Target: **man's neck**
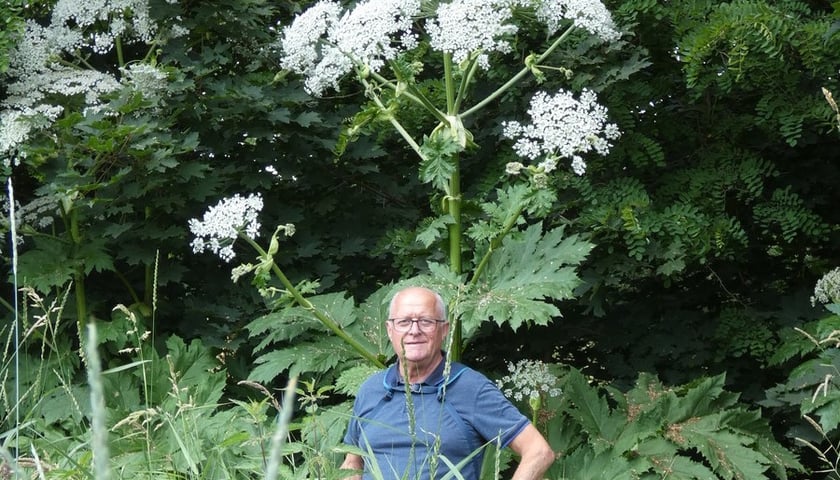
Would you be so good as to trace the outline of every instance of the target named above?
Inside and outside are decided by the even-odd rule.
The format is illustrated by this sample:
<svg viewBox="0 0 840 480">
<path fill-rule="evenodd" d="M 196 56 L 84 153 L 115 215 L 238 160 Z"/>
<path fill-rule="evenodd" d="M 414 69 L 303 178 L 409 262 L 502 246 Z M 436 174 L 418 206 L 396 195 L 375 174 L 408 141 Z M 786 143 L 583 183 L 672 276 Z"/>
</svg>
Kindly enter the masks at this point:
<svg viewBox="0 0 840 480">
<path fill-rule="evenodd" d="M 441 354 L 439 354 L 426 362 L 406 362 L 400 358 L 399 365 L 399 372 L 405 383 L 412 384 L 422 383 L 424 381 L 432 374 L 443 358 Z"/>
</svg>

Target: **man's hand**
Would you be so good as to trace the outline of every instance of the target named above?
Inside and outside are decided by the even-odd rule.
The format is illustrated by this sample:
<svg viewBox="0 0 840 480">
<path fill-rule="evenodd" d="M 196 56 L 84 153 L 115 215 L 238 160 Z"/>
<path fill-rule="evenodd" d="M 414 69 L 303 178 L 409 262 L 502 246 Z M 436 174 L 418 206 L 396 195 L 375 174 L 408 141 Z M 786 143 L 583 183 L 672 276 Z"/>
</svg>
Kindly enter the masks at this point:
<svg viewBox="0 0 840 480">
<path fill-rule="evenodd" d="M 358 455 L 354 454 L 348 453 L 340 467 L 341 469 L 346 470 L 355 470 L 358 471 L 348 476 L 344 477 L 344 479 L 349 480 L 361 480 L 362 476 L 360 472 L 363 470 L 364 466 L 362 457 Z"/>
</svg>

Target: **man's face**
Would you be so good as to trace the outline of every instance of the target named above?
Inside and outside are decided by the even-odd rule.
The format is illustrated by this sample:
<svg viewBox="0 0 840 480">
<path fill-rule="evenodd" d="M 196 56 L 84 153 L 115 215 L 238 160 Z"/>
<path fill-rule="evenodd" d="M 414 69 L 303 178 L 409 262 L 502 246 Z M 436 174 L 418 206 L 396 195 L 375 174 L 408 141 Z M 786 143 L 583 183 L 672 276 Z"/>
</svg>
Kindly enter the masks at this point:
<svg viewBox="0 0 840 480">
<path fill-rule="evenodd" d="M 435 358 L 440 351 L 444 340 L 449 330 L 449 323 L 436 323 L 432 330 L 426 331 L 421 330 L 420 325 L 416 322 L 411 323 L 407 332 L 398 331 L 390 320 L 386 323 L 388 334 L 394 350 L 400 359 L 414 363 L 421 363 Z M 393 304 L 389 317 L 393 319 L 401 319 L 406 318 L 414 320 L 423 318 L 428 319 L 443 320 L 436 308 L 436 299 L 433 293 L 423 289 L 408 289 L 399 293 Z"/>
</svg>

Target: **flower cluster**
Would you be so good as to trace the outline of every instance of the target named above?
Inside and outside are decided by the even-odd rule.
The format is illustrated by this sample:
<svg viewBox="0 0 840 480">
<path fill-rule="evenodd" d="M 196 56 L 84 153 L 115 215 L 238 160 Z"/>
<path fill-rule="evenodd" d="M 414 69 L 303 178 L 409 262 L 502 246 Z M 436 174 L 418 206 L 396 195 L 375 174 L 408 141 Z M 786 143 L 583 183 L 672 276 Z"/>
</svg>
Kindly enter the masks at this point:
<svg viewBox="0 0 840 480">
<path fill-rule="evenodd" d="M 558 378 L 548 370 L 548 365 L 541 361 L 524 359 L 515 364 L 508 362 L 508 369 L 510 373 L 502 378 L 496 383 L 505 395 L 517 401 L 536 399 L 544 396 L 557 397 L 563 392 L 557 386 Z"/>
<path fill-rule="evenodd" d="M 466 60 L 474 52 L 482 52 L 478 58 L 479 65 L 485 70 L 489 68 L 488 52 L 508 53 L 511 49 L 508 38 L 518 31 L 516 25 L 508 23 L 512 15 L 511 0 L 458 0 L 448 3 L 440 3 L 435 18 L 431 18 L 426 24 L 431 46 L 436 50 L 451 53 L 453 61 L 460 63 Z"/>
<path fill-rule="evenodd" d="M 412 18 L 419 13 L 420 0 L 370 0 L 359 2 L 352 11 L 342 14 L 342 8 L 337 1 L 322 0 L 297 17 L 291 25 L 283 29 L 281 44 L 284 54 L 281 63 L 281 67 L 306 75 L 305 88 L 314 95 L 320 95 L 329 87 L 338 89 L 338 80 L 356 67 L 366 67 L 376 72 L 389 60 L 393 59 L 402 52 L 417 46 L 416 38 L 411 32 Z"/>
<path fill-rule="evenodd" d="M 260 194 L 252 194 L 247 197 L 242 197 L 237 194 L 232 197 L 223 199 L 216 205 L 210 207 L 201 221 L 192 218 L 189 222 L 189 229 L 196 237 L 191 243 L 194 253 L 198 253 L 208 250 L 217 255 L 227 263 L 234 258 L 233 244 L 241 233 L 252 239 L 258 236 L 260 227 L 258 216 L 263 207 L 263 201 Z"/>
<path fill-rule="evenodd" d="M 106 53 L 112 48 L 116 36 L 148 42 L 154 37 L 157 29 L 155 24 L 151 21 L 148 0 L 86 0 L 82 2 L 75 0 L 58 0 L 53 10 L 51 22 L 58 30 L 66 25 L 75 25 L 78 31 L 102 22 L 110 26 L 107 30 L 94 32 L 87 41 L 89 46 L 97 53 Z"/>
<path fill-rule="evenodd" d="M 120 69 L 123 76 L 123 82 L 128 84 L 136 91 L 140 92 L 144 98 L 151 99 L 157 99 L 167 90 L 168 84 L 166 81 L 168 77 L 165 72 L 151 65 L 143 63 L 134 63 Z"/>
<path fill-rule="evenodd" d="M 543 22 L 547 25 L 550 34 L 555 33 L 566 22 L 570 20 L 576 25 L 584 29 L 606 41 L 613 41 L 618 39 L 620 35 L 613 22 L 610 14 L 606 7 L 600 1 L 594 0 L 534 0 L 535 7 L 537 19 Z"/>
<path fill-rule="evenodd" d="M 34 21 L 27 21 L 21 40 L 9 53 L 7 95 L 0 107 L 0 153 L 8 166 L 8 157 L 38 129 L 49 127 L 61 113 L 61 107 L 54 102 L 63 97 L 84 96 L 87 111 L 101 109 L 103 95 L 116 91 L 121 85 L 112 74 L 67 66 L 63 60 L 76 57 L 108 53 L 113 49 L 115 40 L 150 42 L 158 33 L 158 28 L 151 19 L 148 0 L 58 0 L 53 7 L 49 23 L 42 25 Z M 26 152 L 19 152 L 19 156 L 24 157 Z"/>
<path fill-rule="evenodd" d="M 586 166 L 580 154 L 594 151 L 602 155 L 607 154 L 611 146 L 610 141 L 618 138 L 620 133 L 616 125 L 607 122 L 607 109 L 597 103 L 597 98 L 594 92 L 584 89 L 577 101 L 571 93 L 562 90 L 552 96 L 542 91 L 535 94 L 531 101 L 528 113 L 532 120 L 532 124 L 524 125 L 516 121 L 503 122 L 503 136 L 515 140 L 514 150 L 521 157 L 533 160 L 545 154 L 546 158 L 540 165 L 544 173 L 555 169 L 557 158 L 566 158 L 572 160 L 572 169 L 579 175 L 585 173 Z"/>
<path fill-rule="evenodd" d="M 281 47 L 283 51 L 281 67 L 305 75 L 305 88 L 313 95 L 320 96 L 328 88 L 338 89 L 338 80 L 356 68 L 377 72 L 389 60 L 418 45 L 418 35 L 412 32 L 412 22 L 420 13 L 420 0 L 363 0 L 352 10 L 345 13 L 337 0 L 322 0 L 295 18 L 293 23 L 282 30 Z M 553 34 L 564 25 L 572 24 L 583 28 L 605 40 L 616 40 L 619 36 L 608 10 L 599 0 L 452 0 L 439 3 L 433 16 L 428 18 L 420 31 L 428 32 L 431 47 L 437 51 L 449 53 L 457 64 L 474 56 L 483 69 L 489 68 L 488 54 L 493 52 L 506 53 L 512 51 L 511 40 L 519 29 L 511 20 L 516 9 L 529 9 Z"/>
<path fill-rule="evenodd" d="M 832 270 L 826 274 L 817 282 L 814 290 L 814 294 L 811 298 L 812 305 L 819 303 L 823 304 L 840 303 L 840 267 L 839 267 Z"/>
</svg>

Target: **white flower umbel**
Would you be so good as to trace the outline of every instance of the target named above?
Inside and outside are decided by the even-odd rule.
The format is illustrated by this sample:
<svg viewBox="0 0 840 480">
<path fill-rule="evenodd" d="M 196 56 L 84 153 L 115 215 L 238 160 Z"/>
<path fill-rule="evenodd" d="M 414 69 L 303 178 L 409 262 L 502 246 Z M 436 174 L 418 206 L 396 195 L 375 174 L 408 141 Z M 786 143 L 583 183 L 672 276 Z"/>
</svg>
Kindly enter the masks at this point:
<svg viewBox="0 0 840 480">
<path fill-rule="evenodd" d="M 99 53 L 105 53 L 111 49 L 115 38 L 119 36 L 132 40 L 139 40 L 145 42 L 151 41 L 157 30 L 156 25 L 151 21 L 148 0 L 59 0 L 53 9 L 52 18 L 52 25 L 59 26 L 73 23 L 79 29 L 84 29 L 98 23 L 103 23 L 109 25 L 109 29 L 102 31 L 97 31 L 88 37 L 88 45 Z"/>
<path fill-rule="evenodd" d="M 826 274 L 817 282 L 814 290 L 814 294 L 811 298 L 812 306 L 818 303 L 823 304 L 840 303 L 840 267 L 832 270 Z"/>
<path fill-rule="evenodd" d="M 296 18 L 291 25 L 283 29 L 281 43 L 282 50 L 281 67 L 305 75 L 305 87 L 309 93 L 320 97 L 327 88 L 338 89 L 338 81 L 356 67 L 378 71 L 384 64 L 404 51 L 416 47 L 417 41 L 411 32 L 412 18 L 419 13 L 420 0 L 369 0 L 358 3 L 353 10 L 343 13 L 340 5 L 336 2 L 322 0 Z"/>
<path fill-rule="evenodd" d="M 512 6 L 519 2 L 508 0 L 455 0 L 448 3 L 441 3 L 438 7 L 435 18 L 429 19 L 425 25 L 430 37 L 430 44 L 434 49 L 452 54 L 452 58 L 455 63 L 462 63 L 474 52 L 481 52 L 478 57 L 479 66 L 485 70 L 489 68 L 488 53 L 493 52 L 507 53 L 511 51 L 510 39 L 518 30 L 517 26 L 509 22 L 512 16 Z"/>
<path fill-rule="evenodd" d="M 150 42 L 157 33 L 158 27 L 151 21 L 148 0 L 56 0 L 48 24 L 42 25 L 33 21 L 27 21 L 21 40 L 9 53 L 9 68 L 7 72 L 6 96 L 0 105 L 0 154 L 6 158 L 36 130 L 48 127 L 60 112 L 63 97 L 84 97 L 85 104 L 81 110 L 85 112 L 100 110 L 103 105 L 103 96 L 121 87 L 114 75 L 78 67 L 69 64 L 81 64 L 92 54 L 105 54 L 113 51 L 116 37 L 127 43 L 134 41 Z M 20 151 L 18 156 L 25 157 L 25 151 Z"/>
<path fill-rule="evenodd" d="M 536 12 L 537 19 L 543 22 L 547 25 L 550 34 L 554 33 L 570 21 L 575 25 L 588 31 L 606 41 L 615 41 L 621 36 L 614 24 L 610 13 L 602 2 L 595 0 L 531 0 Z"/>
<path fill-rule="evenodd" d="M 525 359 L 514 364 L 509 361 L 508 368 L 510 374 L 501 378 L 497 384 L 506 396 L 517 401 L 536 399 L 542 396 L 557 397 L 563 392 L 557 385 L 558 379 L 554 374 L 550 372 L 547 365 L 541 361 Z"/>
<path fill-rule="evenodd" d="M 543 155 L 548 158 L 539 164 L 546 172 L 554 169 L 556 158 L 571 159 L 573 170 L 579 175 L 585 173 L 586 164 L 580 155 L 592 151 L 605 156 L 611 147 L 610 141 L 618 138 L 620 133 L 616 125 L 607 122 L 607 109 L 596 102 L 597 98 L 594 92 L 584 89 L 578 101 L 571 93 L 562 90 L 553 96 L 543 92 L 537 92 L 531 101 L 528 113 L 532 120 L 532 124 L 522 124 L 516 121 L 503 122 L 503 136 L 515 140 L 514 150 L 521 157 L 534 160 Z"/>
<path fill-rule="evenodd" d="M 147 99 L 156 99 L 168 90 L 169 85 L 166 81 L 168 77 L 165 72 L 151 65 L 143 63 L 134 63 L 120 69 L 123 76 L 122 81 L 130 86 L 135 90 L 139 92 Z"/>
<path fill-rule="evenodd" d="M 189 220 L 189 229 L 196 237 L 191 243 L 194 254 L 209 250 L 227 263 L 236 256 L 232 246 L 240 233 L 252 239 L 258 236 L 260 227 L 258 216 L 263 207 L 263 201 L 260 194 L 252 194 L 245 198 L 237 194 L 232 197 L 221 200 L 217 205 L 210 207 L 201 220 L 193 219 Z"/>
<path fill-rule="evenodd" d="M 453 62 L 461 63 L 474 53 L 478 55 L 479 66 L 485 70 L 489 68 L 488 54 L 492 52 L 507 53 L 512 49 L 510 42 L 519 29 L 512 21 L 514 9 L 519 8 L 532 9 L 538 20 L 546 24 L 548 32 L 551 36 L 565 25 L 573 24 L 608 41 L 617 39 L 619 34 L 606 7 L 599 0 L 454 0 L 439 4 L 435 16 L 426 22 L 426 29 L 430 38 L 430 44 L 434 49 L 452 54 Z"/>
</svg>

